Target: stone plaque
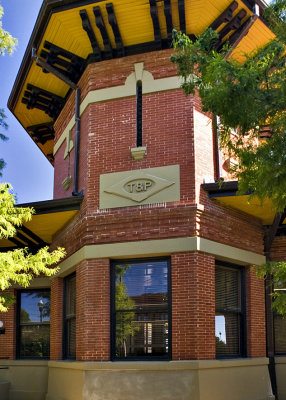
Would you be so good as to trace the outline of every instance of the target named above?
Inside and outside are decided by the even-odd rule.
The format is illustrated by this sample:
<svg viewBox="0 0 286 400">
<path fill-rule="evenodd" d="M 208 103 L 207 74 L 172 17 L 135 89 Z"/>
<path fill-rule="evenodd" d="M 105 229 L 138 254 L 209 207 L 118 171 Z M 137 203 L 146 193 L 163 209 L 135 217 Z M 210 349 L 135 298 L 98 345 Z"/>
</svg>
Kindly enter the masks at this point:
<svg viewBox="0 0 286 400">
<path fill-rule="evenodd" d="M 179 165 L 146 169 L 100 175 L 100 209 L 131 206 L 143 204 L 149 204 L 176 201 L 180 201 L 179 170 Z"/>
</svg>

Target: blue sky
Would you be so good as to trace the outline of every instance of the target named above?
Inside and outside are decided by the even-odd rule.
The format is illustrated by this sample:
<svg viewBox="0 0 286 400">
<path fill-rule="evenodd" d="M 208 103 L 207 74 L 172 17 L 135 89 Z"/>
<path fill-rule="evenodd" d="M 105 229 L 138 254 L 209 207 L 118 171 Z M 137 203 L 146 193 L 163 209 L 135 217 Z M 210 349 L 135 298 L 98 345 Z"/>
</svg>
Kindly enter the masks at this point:
<svg viewBox="0 0 286 400">
<path fill-rule="evenodd" d="M 0 0 L 0 4 L 4 7 L 3 28 L 11 33 L 14 37 L 18 38 L 18 44 L 12 56 L 7 55 L 0 58 L 0 75 L 1 79 L 0 102 L 0 108 L 5 108 L 5 112 L 8 118 L 7 120 L 9 127 L 6 133 L 9 138 L 7 142 L 0 142 L 0 158 L 4 158 L 7 163 L 6 167 L 3 171 L 1 182 L 8 182 L 12 184 L 17 195 L 17 202 L 20 203 L 51 199 L 53 190 L 53 169 L 49 163 L 41 152 L 18 122 L 8 110 L 7 105 L 8 98 L 10 94 L 18 71 L 38 14 L 43 0 Z"/>
</svg>

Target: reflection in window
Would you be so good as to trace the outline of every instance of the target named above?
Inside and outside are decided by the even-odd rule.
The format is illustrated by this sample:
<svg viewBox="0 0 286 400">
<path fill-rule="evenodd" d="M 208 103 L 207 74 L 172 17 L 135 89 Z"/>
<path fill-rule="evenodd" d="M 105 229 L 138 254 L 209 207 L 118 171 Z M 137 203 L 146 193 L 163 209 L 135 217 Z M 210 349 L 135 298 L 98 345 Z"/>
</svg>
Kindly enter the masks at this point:
<svg viewBox="0 0 286 400">
<path fill-rule="evenodd" d="M 169 352 L 169 328 L 168 297 L 169 275 L 168 260 L 158 261 L 119 263 L 113 264 L 114 304 L 113 325 L 114 323 L 113 357 L 118 359 L 156 357 L 168 357 Z"/>
<path fill-rule="evenodd" d="M 281 315 L 275 312 L 273 316 L 274 328 L 274 336 L 275 350 L 275 354 L 280 355 L 285 355 L 286 353 L 286 319 L 284 315 Z M 280 281 L 275 285 L 274 290 L 275 294 L 276 293 L 278 292 L 280 296 L 286 296 L 286 286 L 285 282 L 280 282 Z"/>
<path fill-rule="evenodd" d="M 18 344 L 17 348 L 18 358 L 24 359 L 49 358 L 50 344 L 50 290 L 28 290 L 19 292 L 18 297 Z"/>
<path fill-rule="evenodd" d="M 65 298 L 64 319 L 65 323 L 64 332 L 65 339 L 64 340 L 64 358 L 71 359 L 76 359 L 76 276 L 73 274 L 65 279 Z"/>
<path fill-rule="evenodd" d="M 215 284 L 216 308 L 215 325 L 216 347 L 216 353 L 217 357 L 224 357 L 243 356 L 242 324 L 243 310 L 241 293 L 242 281 L 242 274 L 240 268 L 233 268 L 218 266 L 216 266 Z"/>
<path fill-rule="evenodd" d="M 285 355 L 286 353 L 286 321 L 285 317 L 277 314 L 274 314 L 274 328 L 275 348 L 275 353 L 278 355 Z"/>
</svg>

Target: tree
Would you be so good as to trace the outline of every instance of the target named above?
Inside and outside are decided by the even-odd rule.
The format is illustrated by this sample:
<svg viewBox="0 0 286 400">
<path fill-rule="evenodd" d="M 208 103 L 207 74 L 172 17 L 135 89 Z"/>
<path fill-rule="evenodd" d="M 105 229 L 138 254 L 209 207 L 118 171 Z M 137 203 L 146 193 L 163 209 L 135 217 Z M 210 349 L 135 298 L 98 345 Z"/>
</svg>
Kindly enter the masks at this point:
<svg viewBox="0 0 286 400">
<path fill-rule="evenodd" d="M 238 180 L 238 194 L 251 193 L 250 197 L 258 197 L 262 203 L 267 199 L 271 201 L 273 209 L 280 213 L 286 209 L 286 61 L 285 57 L 286 49 L 286 0 L 274 0 L 269 7 L 265 9 L 264 16 L 276 37 L 263 47 L 243 56 L 243 61 L 239 61 L 232 56 L 232 50 L 226 42 L 219 52 L 219 35 L 211 29 L 207 29 L 195 42 L 191 41 L 187 35 L 173 31 L 173 43 L 175 51 L 170 60 L 178 65 L 178 73 L 183 79 L 182 87 L 186 95 L 193 94 L 197 91 L 202 101 L 203 110 L 219 117 L 219 136 L 221 148 L 229 154 L 235 161 L 232 166 L 233 177 Z M 274 284 L 278 287 L 286 283 L 286 262 L 268 262 L 264 265 L 259 267 L 259 274 L 273 274 Z M 273 305 L 279 313 L 286 313 L 286 296 L 279 290 L 273 293 Z M 260 142 L 260 132 L 266 129 L 270 132 L 270 139 Z"/>
<path fill-rule="evenodd" d="M 33 278 L 40 275 L 51 276 L 56 273 L 58 269 L 53 267 L 65 254 L 64 249 L 60 248 L 50 253 L 48 247 L 44 247 L 34 254 L 30 253 L 27 248 L 22 248 L 0 253 L 0 290 L 4 291 L 10 288 L 13 284 L 17 284 L 23 287 L 27 287 Z M 25 208 L 15 207 L 15 196 L 12 191 L 12 187 L 8 184 L 0 184 L 0 239 L 12 237 L 17 233 L 17 228 L 21 226 L 23 222 L 29 221 L 34 213 L 33 208 Z M 17 41 L 7 32 L 3 30 L 1 19 L 3 15 L 3 9 L 0 5 L 0 55 L 7 53 L 11 53 Z M 9 292 L 0 292 L 0 311 L 7 311 L 7 308 L 14 299 Z M 7 129 L 5 118 L 4 110 L 0 108 L 0 127 Z M 2 176 L 1 171 L 5 164 L 4 160 L 0 158 L 0 176 Z M 7 140 L 7 136 L 0 132 L 0 139 Z"/>
<path fill-rule="evenodd" d="M 118 313 L 118 317 L 116 323 L 116 350 L 119 357 L 122 351 L 125 358 L 127 355 L 127 345 L 126 343 L 128 338 L 135 335 L 139 330 L 140 328 L 134 324 L 135 311 L 133 311 L 135 308 L 135 302 L 128 296 L 127 291 L 126 285 L 123 283 L 122 278 L 123 276 L 130 267 L 129 263 L 122 265 L 116 265 L 115 269 L 117 278 L 115 290 L 115 309 L 123 311 Z"/>
<path fill-rule="evenodd" d="M 11 54 L 13 52 L 14 48 L 17 43 L 17 39 L 13 38 L 10 34 L 2 28 L 2 23 L 1 19 L 2 19 L 4 13 L 3 8 L 4 7 L 0 6 L 0 55 L 4 55 L 7 53 Z"/>
<path fill-rule="evenodd" d="M 286 62 L 285 58 L 286 44 L 286 26 L 285 22 L 286 0 L 276 0 L 264 14 L 273 30 L 277 34 L 275 38 L 262 48 L 256 49 L 250 54 L 246 54 L 243 63 L 231 57 L 232 49 L 226 44 L 218 51 L 218 34 L 211 29 L 207 29 L 194 43 L 184 34 L 174 32 L 173 41 L 176 51 L 171 60 L 177 64 L 179 74 L 183 79 L 183 89 L 187 95 L 198 90 L 203 106 L 203 110 L 219 116 L 220 143 L 222 148 L 226 149 L 237 162 L 234 166 L 232 172 L 238 180 L 240 193 L 245 193 L 249 191 L 259 198 L 262 202 L 267 198 L 271 200 L 274 207 L 279 211 L 285 209 L 286 205 L 286 94 Z M 266 126 L 270 126 L 272 135 L 270 139 L 262 144 L 258 142 L 260 133 Z"/>
<path fill-rule="evenodd" d="M 56 263 L 65 255 L 64 249 L 60 248 L 50 253 L 48 247 L 44 247 L 34 254 L 29 252 L 28 248 L 21 248 L 10 251 L 0 253 L 0 288 L 3 292 L 14 284 L 18 284 L 22 287 L 28 287 L 32 279 L 39 275 L 51 276 L 55 274 L 59 269 L 52 267 Z M 7 184 L 0 184 L 0 239 L 7 238 L 15 236 L 18 227 L 24 222 L 31 220 L 34 210 L 30 208 L 15 207 L 15 197 L 11 190 L 11 186 Z M 0 293 L 0 311 L 7 311 L 7 308 L 13 299 L 9 293 Z"/>
</svg>

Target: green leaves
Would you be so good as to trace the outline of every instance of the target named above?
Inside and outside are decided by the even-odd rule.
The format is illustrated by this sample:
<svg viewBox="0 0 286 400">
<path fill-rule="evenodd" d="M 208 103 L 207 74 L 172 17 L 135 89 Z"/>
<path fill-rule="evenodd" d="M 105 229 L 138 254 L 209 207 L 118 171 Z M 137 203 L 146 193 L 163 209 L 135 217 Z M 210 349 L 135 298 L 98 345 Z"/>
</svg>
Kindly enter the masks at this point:
<svg viewBox="0 0 286 400">
<path fill-rule="evenodd" d="M 0 290 L 8 290 L 12 285 L 17 284 L 23 287 L 27 287 L 33 278 L 41 275 L 52 276 L 59 270 L 53 266 L 61 260 L 65 255 L 65 250 L 60 248 L 50 253 L 48 247 L 44 247 L 34 254 L 29 253 L 27 248 L 4 252 L 0 253 Z M 12 237 L 17 233 L 17 227 L 21 226 L 23 222 L 29 221 L 34 213 L 33 208 L 25 208 L 15 207 L 15 198 L 10 184 L 0 184 L 0 239 Z M 6 311 L 12 299 L 10 294 L 0 293 L 0 311 Z"/>
<path fill-rule="evenodd" d="M 2 22 L 1 20 L 3 16 L 4 12 L 2 7 L 0 5 L 0 55 L 4 55 L 7 53 L 11 54 L 13 51 L 17 43 L 17 39 L 13 38 L 9 33 L 2 28 Z"/>
<path fill-rule="evenodd" d="M 264 277 L 268 275 L 272 277 L 271 285 L 273 285 L 274 289 L 272 296 L 272 307 L 277 313 L 281 315 L 285 315 L 286 309 L 286 262 L 281 262 L 273 261 L 259 266 L 255 266 L 256 271 L 260 277 Z"/>
<path fill-rule="evenodd" d="M 234 159 L 233 170 L 233 177 L 239 180 L 240 193 L 253 192 L 252 196 L 257 196 L 262 202 L 267 198 L 271 199 L 273 207 L 282 210 L 286 207 L 285 185 L 286 179 L 285 169 L 286 155 L 286 65 L 285 59 L 286 45 L 286 27 L 285 22 L 286 0 L 276 0 L 267 13 L 273 26 L 281 31 L 279 36 L 260 49 L 256 49 L 253 53 L 245 55 L 245 60 L 240 63 L 229 57 L 231 50 L 226 43 L 220 52 L 216 51 L 218 37 L 217 33 L 208 28 L 193 44 L 185 34 L 173 32 L 173 41 L 175 52 L 170 60 L 178 65 L 178 73 L 183 79 L 182 87 L 186 95 L 193 94 L 197 90 L 203 105 L 203 111 L 209 112 L 219 117 L 219 136 L 221 149 Z M 260 132 L 266 125 L 271 127 L 272 137 L 261 145 L 260 138 Z"/>
<path fill-rule="evenodd" d="M 34 213 L 34 210 L 31 208 L 23 208 L 15 207 L 15 196 L 13 193 L 11 185 L 3 183 L 5 184 L 0 184 L 0 239 L 5 238 L 13 237 L 16 233 L 17 227 L 21 226 L 23 222 L 29 221 Z"/>
<path fill-rule="evenodd" d="M 273 209 L 277 211 L 283 211 L 286 207 L 286 63 L 285 59 L 286 49 L 286 0 L 274 0 L 264 13 L 264 17 L 275 34 L 276 38 L 263 47 L 245 55 L 245 60 L 240 63 L 229 57 L 231 50 L 226 43 L 221 52 L 217 51 L 217 34 L 208 28 L 193 44 L 184 34 L 173 32 L 173 43 L 175 52 L 171 59 L 178 66 L 178 73 L 183 79 L 182 87 L 186 94 L 194 94 L 197 90 L 203 105 L 203 110 L 211 113 L 219 117 L 219 131 L 220 147 L 235 161 L 232 165 L 233 177 L 238 179 L 239 185 L 239 194 L 251 193 L 250 197 L 257 196 L 262 203 L 267 199 L 271 201 Z M 272 275 L 275 288 L 273 295 L 273 309 L 282 314 L 286 313 L 286 291 L 278 289 L 281 285 L 286 289 L 286 262 L 270 262 L 257 268 L 261 276 L 268 274 Z M 271 138 L 260 141 L 260 134 L 266 126 L 271 133 Z"/>
<path fill-rule="evenodd" d="M 12 285 L 17 284 L 23 287 L 27 287 L 33 278 L 41 275 L 52 276 L 59 270 L 53 266 L 61 260 L 65 255 L 65 250 L 60 248 L 50 253 L 48 247 L 44 247 L 34 254 L 29 253 L 28 248 L 4 252 L 0 253 L 0 290 L 4 291 L 10 288 Z M 7 239 L 13 237 L 17 232 L 17 228 L 21 226 L 23 222 L 30 221 L 35 211 L 31 208 L 25 208 L 15 207 L 15 196 L 10 185 L 5 183 L 0 185 L 0 239 Z M 0 55 L 12 52 L 17 42 L 18 41 L 3 29 L 1 19 L 3 15 L 3 9 L 0 5 Z M 7 311 L 7 308 L 14 300 L 10 293 L 0 292 L 0 311 Z M 7 129 L 6 117 L 3 109 L 0 109 L 0 127 Z M 1 171 L 5 164 L 4 160 L 0 158 L 0 176 L 2 176 Z M 7 136 L 0 132 L 0 140 L 7 140 Z"/>
<path fill-rule="evenodd" d="M 60 260 L 65 254 L 64 249 L 59 248 L 51 253 L 49 252 L 48 247 L 44 247 L 35 254 L 28 253 L 28 249 L 17 249 L 13 251 L 8 251 L 0 254 L 0 290 L 6 290 L 13 284 L 17 284 L 24 288 L 28 287 L 32 279 L 40 275 L 51 276 L 58 272 L 58 268 L 49 268 Z M 0 312 L 7 311 L 7 307 L 11 302 L 11 298 L 10 294 L 6 295 L 5 293 L 0 293 Z"/>
</svg>

